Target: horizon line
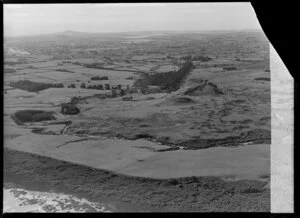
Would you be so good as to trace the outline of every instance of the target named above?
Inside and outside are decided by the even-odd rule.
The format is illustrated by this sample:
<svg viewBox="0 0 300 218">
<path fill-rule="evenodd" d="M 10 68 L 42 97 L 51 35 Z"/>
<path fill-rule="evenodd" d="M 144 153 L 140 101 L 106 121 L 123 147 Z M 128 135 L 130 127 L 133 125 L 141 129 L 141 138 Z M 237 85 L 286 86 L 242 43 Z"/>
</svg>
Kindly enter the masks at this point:
<svg viewBox="0 0 300 218">
<path fill-rule="evenodd" d="M 72 30 L 66 30 L 58 32 L 54 32 L 38 34 L 18 35 L 12 36 L 14 35 L 5 35 L 5 33 L 2 35 L 7 38 L 29 37 L 40 36 L 45 36 L 50 35 L 61 34 L 69 32 L 79 33 L 86 34 L 116 34 L 133 33 L 152 32 L 219 32 L 228 32 L 233 31 L 231 32 L 246 31 L 262 31 L 262 29 L 260 28 L 250 28 L 248 29 L 216 29 L 196 30 L 142 30 L 134 31 L 136 30 L 128 31 L 116 31 L 96 32 L 87 32 Z"/>
</svg>

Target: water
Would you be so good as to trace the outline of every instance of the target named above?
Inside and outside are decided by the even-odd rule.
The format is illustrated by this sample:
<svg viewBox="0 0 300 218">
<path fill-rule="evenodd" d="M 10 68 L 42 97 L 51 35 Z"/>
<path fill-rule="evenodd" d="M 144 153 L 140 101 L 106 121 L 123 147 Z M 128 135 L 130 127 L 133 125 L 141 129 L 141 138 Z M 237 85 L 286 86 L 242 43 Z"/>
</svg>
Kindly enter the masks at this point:
<svg viewBox="0 0 300 218">
<path fill-rule="evenodd" d="M 114 206 L 112 205 L 106 205 L 99 203 L 89 201 L 83 198 L 78 198 L 74 196 L 61 193 L 32 191 L 27 190 L 19 188 L 3 188 L 3 213 L 16 212 L 77 212 L 81 213 L 88 212 L 112 212 Z M 107 209 L 111 207 L 112 209 Z"/>
</svg>

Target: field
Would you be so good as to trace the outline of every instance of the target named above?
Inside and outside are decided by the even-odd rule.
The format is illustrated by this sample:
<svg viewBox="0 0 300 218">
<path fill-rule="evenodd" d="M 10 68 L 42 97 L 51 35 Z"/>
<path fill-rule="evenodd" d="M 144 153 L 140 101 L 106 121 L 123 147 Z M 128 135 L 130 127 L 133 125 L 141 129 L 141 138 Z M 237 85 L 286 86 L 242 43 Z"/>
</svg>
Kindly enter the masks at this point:
<svg viewBox="0 0 300 218">
<path fill-rule="evenodd" d="M 15 178 L 24 178 L 23 187 L 28 179 L 23 171 L 36 175 L 37 183 L 56 183 L 52 186 L 61 189 L 66 184 L 72 184 L 67 192 L 98 201 L 103 193 L 122 211 L 270 211 L 270 195 L 269 184 L 270 172 L 271 108 L 269 44 L 264 34 L 258 31 L 252 32 L 163 33 L 155 35 L 131 36 L 124 33 L 110 37 L 106 35 L 82 34 L 60 37 L 54 34 L 45 36 L 24 38 L 22 42 L 14 38 L 5 41 L 5 47 L 14 48 L 19 54 L 5 51 L 4 68 L 4 109 L 5 181 L 19 184 Z M 66 103 L 75 104 L 81 113 L 75 115 L 66 115 L 61 113 L 63 107 Z M 24 122 L 19 122 L 15 118 L 28 109 L 32 116 Z M 89 174 L 86 178 L 74 177 L 73 169 Z M 42 118 L 36 118 L 32 110 L 38 110 Z M 136 208 L 132 207 L 142 194 L 142 199 Z M 103 185 L 96 185 L 97 174 Z M 92 77 L 108 77 L 104 80 L 96 80 Z M 63 84 L 59 89 L 52 84 Z M 31 167 L 40 161 L 40 167 Z M 197 178 L 192 182 L 186 182 L 192 178 Z M 80 184 L 74 185 L 76 178 Z M 47 175 L 43 174 L 41 168 Z"/>
</svg>

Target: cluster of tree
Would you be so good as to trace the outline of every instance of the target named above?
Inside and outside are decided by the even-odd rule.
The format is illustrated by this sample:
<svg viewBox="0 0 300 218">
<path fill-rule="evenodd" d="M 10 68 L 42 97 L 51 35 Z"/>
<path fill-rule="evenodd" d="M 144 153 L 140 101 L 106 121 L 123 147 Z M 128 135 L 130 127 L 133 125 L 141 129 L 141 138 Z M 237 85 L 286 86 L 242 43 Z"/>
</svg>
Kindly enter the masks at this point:
<svg viewBox="0 0 300 218">
<path fill-rule="evenodd" d="M 47 83 L 35 82 L 27 80 L 22 80 L 15 82 L 11 82 L 10 85 L 12 87 L 24 90 L 31 92 L 37 92 L 50 88 L 62 88 L 64 87 L 63 84 L 53 84 Z"/>
<path fill-rule="evenodd" d="M 64 88 L 64 85 L 61 83 L 57 83 L 59 84 L 52 84 L 52 87 L 55 88 Z"/>
<path fill-rule="evenodd" d="M 85 82 L 84 84 L 83 82 L 80 86 L 80 88 L 86 88 Z"/>
<path fill-rule="evenodd" d="M 76 85 L 75 84 L 71 84 L 67 87 L 70 88 L 76 88 Z"/>
<path fill-rule="evenodd" d="M 79 113 L 80 111 L 76 105 L 72 103 L 63 103 L 61 106 L 61 113 L 64 114 L 71 115 L 75 115 Z"/>
<path fill-rule="evenodd" d="M 142 78 L 136 80 L 134 85 L 143 89 L 143 88 L 147 88 L 148 85 L 159 86 L 161 89 L 169 91 L 174 91 L 180 88 L 180 85 L 183 79 L 184 79 L 194 66 L 192 62 L 191 61 L 187 61 L 183 64 L 182 68 L 177 71 L 171 71 L 162 73 L 150 74 L 144 74 Z"/>
<path fill-rule="evenodd" d="M 119 94 L 120 96 L 124 96 L 125 95 L 125 91 L 123 89 L 116 87 L 112 87 L 111 92 L 111 97 L 117 97 L 118 95 L 117 90 L 119 90 Z"/>
<path fill-rule="evenodd" d="M 106 90 L 110 90 L 111 88 L 109 84 L 103 84 L 105 85 L 100 84 L 96 85 L 92 85 L 86 86 L 83 82 L 80 87 L 83 88 L 91 89 Z"/>
<path fill-rule="evenodd" d="M 100 84 L 96 85 L 90 85 L 86 86 L 85 83 L 83 83 L 79 86 L 82 88 L 93 89 L 103 90 L 107 90 L 116 89 L 121 90 L 122 86 L 123 85 L 119 84 L 115 87 L 112 87 L 108 84 L 103 84 L 105 85 Z M 129 86 L 126 88 L 129 89 Z"/>
<path fill-rule="evenodd" d="M 76 105 L 79 103 L 80 97 L 77 97 L 75 96 L 71 98 L 70 102 L 66 103 L 62 103 L 61 106 L 61 113 L 64 114 L 71 115 L 75 115 L 79 113 L 80 111 L 78 107 Z"/>
<path fill-rule="evenodd" d="M 99 85 L 90 85 L 85 88 L 89 89 L 94 89 L 103 90 L 104 88 L 102 84 L 97 84 Z M 108 89 L 110 89 L 109 87 Z"/>
<path fill-rule="evenodd" d="M 73 98 L 72 96 L 70 103 L 73 104 L 78 104 L 78 103 L 80 99 L 80 97 L 78 97 L 74 96 Z"/>
<path fill-rule="evenodd" d="M 100 76 L 95 76 L 90 78 L 92 79 L 90 80 L 108 80 L 108 77 L 107 76 L 103 76 L 99 77 Z"/>
</svg>

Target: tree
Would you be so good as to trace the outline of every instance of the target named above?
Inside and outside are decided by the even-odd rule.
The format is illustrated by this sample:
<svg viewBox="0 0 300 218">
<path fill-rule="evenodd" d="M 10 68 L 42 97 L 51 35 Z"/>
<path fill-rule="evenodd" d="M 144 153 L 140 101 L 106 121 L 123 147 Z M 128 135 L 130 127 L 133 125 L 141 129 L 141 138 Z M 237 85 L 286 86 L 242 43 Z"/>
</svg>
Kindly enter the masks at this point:
<svg viewBox="0 0 300 218">
<path fill-rule="evenodd" d="M 97 89 L 102 90 L 103 90 L 103 85 L 102 84 L 98 84 Z"/>
<path fill-rule="evenodd" d="M 122 89 L 120 89 L 120 96 L 124 96 L 125 95 L 125 91 Z"/>
<path fill-rule="evenodd" d="M 108 84 L 106 84 L 104 85 L 106 90 L 110 90 L 110 85 Z"/>
<path fill-rule="evenodd" d="M 85 83 L 83 83 L 79 86 L 82 88 L 86 88 L 86 87 Z"/>
<path fill-rule="evenodd" d="M 115 89 L 111 89 L 111 97 L 116 97 L 117 93 L 117 90 Z"/>
</svg>

